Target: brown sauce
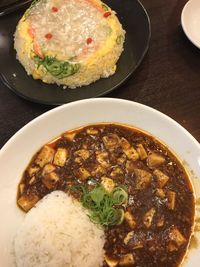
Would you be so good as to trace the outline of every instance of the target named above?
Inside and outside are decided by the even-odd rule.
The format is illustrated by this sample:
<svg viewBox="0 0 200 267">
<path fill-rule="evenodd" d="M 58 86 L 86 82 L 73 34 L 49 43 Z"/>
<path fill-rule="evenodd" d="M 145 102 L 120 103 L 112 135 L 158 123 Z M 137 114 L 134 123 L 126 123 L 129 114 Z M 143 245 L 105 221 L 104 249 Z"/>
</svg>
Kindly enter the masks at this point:
<svg viewBox="0 0 200 267">
<path fill-rule="evenodd" d="M 105 247 L 106 259 L 103 266 L 165 267 L 174 267 L 179 266 L 186 252 L 192 231 L 194 220 L 194 195 L 190 181 L 183 167 L 173 154 L 163 145 L 153 137 L 133 128 L 115 124 L 100 124 L 85 127 L 62 134 L 59 138 L 43 147 L 39 152 L 35 154 L 25 171 L 18 187 L 17 203 L 23 210 L 27 211 L 42 197 L 54 190 L 60 190 L 71 193 L 76 198 L 80 198 L 79 194 L 71 192 L 69 188 L 74 185 L 82 184 L 92 187 L 94 182 L 112 181 L 115 186 L 125 185 L 128 193 L 128 203 L 122 207 L 125 213 L 125 217 L 123 223 L 117 226 L 110 226 L 105 229 L 106 238 Z"/>
</svg>

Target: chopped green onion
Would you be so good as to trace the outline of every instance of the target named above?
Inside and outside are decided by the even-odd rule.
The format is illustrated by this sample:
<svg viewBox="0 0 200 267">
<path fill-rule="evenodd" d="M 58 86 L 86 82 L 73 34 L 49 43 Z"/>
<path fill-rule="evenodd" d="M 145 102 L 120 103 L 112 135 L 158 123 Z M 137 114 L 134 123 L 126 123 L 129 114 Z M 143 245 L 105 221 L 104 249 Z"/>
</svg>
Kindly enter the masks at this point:
<svg viewBox="0 0 200 267">
<path fill-rule="evenodd" d="M 126 202 L 128 198 L 128 194 L 127 193 L 123 188 L 119 187 L 118 187 L 114 189 L 112 193 L 113 197 L 113 203 L 116 205 L 120 205 Z"/>
<path fill-rule="evenodd" d="M 79 70 L 80 66 L 80 65 L 76 63 L 72 63 L 67 61 L 60 61 L 58 60 L 54 57 L 49 56 L 45 56 L 44 59 L 39 58 L 41 57 L 35 56 L 34 59 L 39 68 L 42 65 L 51 75 L 59 79 L 65 78 L 74 74 Z"/>
<path fill-rule="evenodd" d="M 121 205 L 127 202 L 128 196 L 128 195 L 124 188 L 120 187 L 116 187 L 111 193 L 107 192 L 101 185 L 98 185 L 95 187 L 90 191 L 85 187 L 80 185 L 77 189 L 82 192 L 81 203 L 82 201 L 83 206 L 89 210 L 90 212 L 88 216 L 93 223 L 99 224 L 105 226 L 114 225 L 118 225 L 122 223 L 124 218 L 124 210 L 120 208 L 117 208 L 116 205 Z M 70 189 L 74 190 L 73 188 Z"/>
<path fill-rule="evenodd" d="M 116 42 L 118 45 L 122 44 L 123 40 L 124 40 L 124 36 L 123 35 L 119 35 L 116 39 Z"/>
<path fill-rule="evenodd" d="M 108 11 L 109 9 L 109 7 L 105 4 L 103 2 L 102 7 L 105 11 Z"/>
</svg>

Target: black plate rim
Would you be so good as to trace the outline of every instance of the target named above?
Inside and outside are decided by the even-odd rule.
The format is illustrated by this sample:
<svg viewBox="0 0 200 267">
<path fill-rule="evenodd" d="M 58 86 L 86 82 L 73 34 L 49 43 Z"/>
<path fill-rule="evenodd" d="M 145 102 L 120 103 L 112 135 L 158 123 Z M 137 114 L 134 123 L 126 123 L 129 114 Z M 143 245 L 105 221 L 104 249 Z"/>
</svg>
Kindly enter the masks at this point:
<svg viewBox="0 0 200 267">
<path fill-rule="evenodd" d="M 149 48 L 150 41 L 151 37 L 151 23 L 150 18 L 144 6 L 141 2 L 140 0 L 137 0 L 138 3 L 141 7 L 142 8 L 147 20 L 148 24 L 148 36 L 146 45 L 144 50 L 140 58 L 137 63 L 130 71 L 121 81 L 111 88 L 106 90 L 102 93 L 96 94 L 94 96 L 83 98 L 82 99 L 94 98 L 107 95 L 108 94 L 113 91 L 119 87 L 126 81 L 130 78 L 139 66 L 143 60 Z M 22 94 L 12 86 L 10 84 L 2 73 L 0 71 L 0 78 L 4 85 L 6 86 L 17 95 L 24 99 L 34 103 L 41 104 L 49 106 L 57 106 L 72 102 L 79 100 L 79 99 L 73 101 L 65 102 L 53 102 L 49 103 L 48 101 L 42 100 L 32 99 L 32 98 Z M 75 89 L 70 89 L 73 90 L 77 90 Z"/>
</svg>

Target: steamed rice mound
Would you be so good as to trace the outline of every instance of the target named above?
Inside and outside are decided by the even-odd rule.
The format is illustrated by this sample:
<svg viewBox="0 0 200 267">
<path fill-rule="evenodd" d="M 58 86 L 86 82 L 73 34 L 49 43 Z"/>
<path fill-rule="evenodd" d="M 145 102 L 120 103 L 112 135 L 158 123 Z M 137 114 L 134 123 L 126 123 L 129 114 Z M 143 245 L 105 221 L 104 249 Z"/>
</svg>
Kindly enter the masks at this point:
<svg viewBox="0 0 200 267">
<path fill-rule="evenodd" d="M 27 214 L 22 225 L 17 234 L 14 243 L 14 247 L 17 267 L 97 267 L 101 266 L 103 262 L 104 252 L 103 248 L 104 244 L 104 231 L 92 223 L 89 219 L 86 212 L 79 203 L 74 201 L 70 196 L 60 191 L 55 191 L 46 196 L 36 204 L 36 207 L 32 208 Z"/>
<path fill-rule="evenodd" d="M 70 88 L 74 88 L 89 84 L 101 78 L 106 78 L 115 73 L 116 69 L 116 64 L 123 50 L 123 45 L 125 37 L 125 33 L 114 11 L 109 7 L 99 0 L 36 0 L 32 5 L 25 13 L 19 22 L 16 28 L 14 46 L 17 52 L 17 57 L 29 75 L 32 75 L 34 79 L 40 79 L 46 83 L 54 83 L 66 86 Z"/>
</svg>

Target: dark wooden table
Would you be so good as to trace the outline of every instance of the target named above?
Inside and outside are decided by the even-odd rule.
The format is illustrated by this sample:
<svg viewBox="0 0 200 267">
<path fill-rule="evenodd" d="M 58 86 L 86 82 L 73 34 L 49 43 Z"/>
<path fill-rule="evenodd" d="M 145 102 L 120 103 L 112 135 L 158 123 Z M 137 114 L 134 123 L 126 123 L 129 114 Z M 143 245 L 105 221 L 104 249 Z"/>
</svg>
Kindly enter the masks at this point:
<svg viewBox="0 0 200 267">
<path fill-rule="evenodd" d="M 178 122 L 184 127 L 200 142 L 200 51 L 191 44 L 185 36 L 180 25 L 181 11 L 187 0 L 167 0 L 163 1 L 157 0 L 141 0 L 150 16 L 152 31 L 152 35 L 149 50 L 142 63 L 132 77 L 121 87 L 106 96 L 110 97 L 121 98 L 139 102 L 152 107 L 168 115 Z M 11 136 L 24 125 L 39 115 L 51 109 L 53 107 L 32 103 L 18 97 L 0 82 L 0 147 L 2 147 Z"/>
</svg>

